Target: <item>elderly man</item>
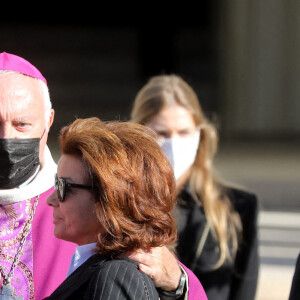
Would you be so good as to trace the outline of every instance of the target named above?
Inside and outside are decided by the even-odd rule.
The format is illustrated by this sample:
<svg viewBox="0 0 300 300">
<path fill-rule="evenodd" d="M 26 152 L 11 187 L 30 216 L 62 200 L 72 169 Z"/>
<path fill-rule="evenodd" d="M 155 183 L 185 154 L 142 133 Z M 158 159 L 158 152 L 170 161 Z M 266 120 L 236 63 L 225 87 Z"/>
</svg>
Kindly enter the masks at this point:
<svg viewBox="0 0 300 300">
<path fill-rule="evenodd" d="M 0 299 L 42 299 L 49 295 L 66 277 L 68 267 L 76 245 L 55 238 L 53 233 L 52 212 L 46 205 L 46 200 L 53 190 L 54 176 L 56 172 L 56 165 L 47 146 L 47 137 L 54 118 L 54 110 L 52 109 L 46 80 L 40 72 L 31 64 L 23 58 L 5 52 L 0 54 L 0 273 L 2 280 Z M 164 247 L 152 249 L 149 253 L 137 253 L 131 254 L 133 258 L 141 262 L 140 268 L 153 278 L 157 286 L 165 290 L 162 294 L 162 299 L 188 299 L 207 299 L 202 287 L 192 272 L 184 267 L 180 269 L 175 257 Z"/>
<path fill-rule="evenodd" d="M 3 286 L 0 295 L 8 294 L 21 295 L 26 299 L 41 299 L 50 294 L 65 277 L 70 260 L 75 248 L 73 244 L 60 241 L 54 237 L 53 232 L 52 213 L 46 205 L 46 200 L 53 190 L 54 175 L 56 171 L 56 165 L 46 144 L 49 130 L 52 124 L 54 116 L 54 110 L 52 109 L 46 81 L 42 75 L 35 67 L 25 60 L 17 56 L 1 52 L 0 57 L 0 244 L 0 271 Z"/>
</svg>

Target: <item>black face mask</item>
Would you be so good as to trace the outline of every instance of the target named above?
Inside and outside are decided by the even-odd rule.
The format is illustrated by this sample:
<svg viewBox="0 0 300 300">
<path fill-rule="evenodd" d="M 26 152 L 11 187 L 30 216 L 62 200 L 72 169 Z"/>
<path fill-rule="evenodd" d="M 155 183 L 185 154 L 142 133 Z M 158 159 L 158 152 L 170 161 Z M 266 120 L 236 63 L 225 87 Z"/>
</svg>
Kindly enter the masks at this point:
<svg viewBox="0 0 300 300">
<path fill-rule="evenodd" d="M 0 189 L 7 189 L 14 188 L 19 186 L 32 176 L 35 172 L 40 163 L 39 160 L 39 154 L 40 138 L 32 138 L 28 139 L 0 139 Z"/>
</svg>

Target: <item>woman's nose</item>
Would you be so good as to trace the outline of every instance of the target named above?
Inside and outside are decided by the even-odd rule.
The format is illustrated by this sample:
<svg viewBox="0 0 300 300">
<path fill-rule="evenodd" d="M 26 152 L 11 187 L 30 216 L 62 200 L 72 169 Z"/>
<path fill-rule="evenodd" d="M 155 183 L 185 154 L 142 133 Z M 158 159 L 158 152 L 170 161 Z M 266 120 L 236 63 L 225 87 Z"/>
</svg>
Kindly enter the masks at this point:
<svg viewBox="0 0 300 300">
<path fill-rule="evenodd" d="M 57 192 L 54 188 L 54 190 L 51 194 L 47 199 L 47 201 L 46 201 L 49 206 L 58 206 L 59 203 L 57 195 Z"/>
</svg>

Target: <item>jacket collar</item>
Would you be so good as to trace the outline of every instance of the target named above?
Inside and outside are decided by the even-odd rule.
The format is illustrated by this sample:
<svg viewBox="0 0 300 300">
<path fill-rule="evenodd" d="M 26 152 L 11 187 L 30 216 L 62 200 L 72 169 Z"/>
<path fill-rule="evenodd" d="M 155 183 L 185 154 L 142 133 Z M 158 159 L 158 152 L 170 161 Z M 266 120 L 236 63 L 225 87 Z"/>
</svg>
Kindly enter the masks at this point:
<svg viewBox="0 0 300 300">
<path fill-rule="evenodd" d="M 69 276 L 65 279 L 57 289 L 52 293 L 50 297 L 47 298 L 48 300 L 53 299 L 57 300 L 61 299 L 65 299 L 70 296 L 85 283 L 90 280 L 92 273 L 101 266 L 104 262 L 108 260 L 108 257 L 98 254 L 92 256 Z"/>
</svg>

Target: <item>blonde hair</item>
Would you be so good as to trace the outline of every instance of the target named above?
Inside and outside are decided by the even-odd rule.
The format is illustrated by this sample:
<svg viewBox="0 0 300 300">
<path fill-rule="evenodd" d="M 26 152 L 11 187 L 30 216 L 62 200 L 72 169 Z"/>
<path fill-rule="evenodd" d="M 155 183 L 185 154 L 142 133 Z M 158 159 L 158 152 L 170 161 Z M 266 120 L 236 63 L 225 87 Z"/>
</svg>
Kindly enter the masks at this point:
<svg viewBox="0 0 300 300">
<path fill-rule="evenodd" d="M 188 182 L 194 199 L 198 206 L 203 206 L 207 221 L 210 226 L 214 238 L 218 241 L 220 249 L 220 256 L 218 261 L 212 268 L 219 268 L 227 259 L 233 261 L 238 247 L 238 237 L 241 230 L 241 222 L 238 214 L 233 211 L 232 206 L 229 200 L 222 192 L 220 185 L 213 172 L 213 159 L 217 150 L 218 136 L 216 128 L 207 119 L 204 115 L 197 96 L 193 89 L 181 78 L 175 75 L 163 75 L 152 77 L 149 81 L 138 93 L 133 104 L 131 116 L 132 121 L 145 125 L 165 107 L 176 104 L 186 108 L 191 114 L 194 120 L 196 126 L 200 126 L 201 136 L 196 158 L 192 166 L 186 182 Z"/>
</svg>

